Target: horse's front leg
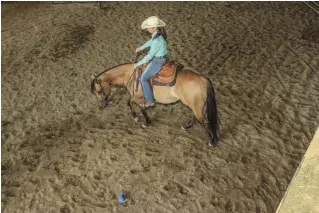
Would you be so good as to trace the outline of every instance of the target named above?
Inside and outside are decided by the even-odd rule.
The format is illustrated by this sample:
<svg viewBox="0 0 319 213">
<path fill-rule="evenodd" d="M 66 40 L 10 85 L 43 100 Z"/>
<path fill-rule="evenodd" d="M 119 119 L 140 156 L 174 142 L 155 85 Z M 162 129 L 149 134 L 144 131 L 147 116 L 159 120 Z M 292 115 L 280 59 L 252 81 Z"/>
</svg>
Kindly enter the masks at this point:
<svg viewBox="0 0 319 213">
<path fill-rule="evenodd" d="M 138 122 L 139 120 L 139 119 L 135 110 L 133 106 L 133 102 L 134 102 L 131 96 L 130 97 L 127 103 L 127 104 L 129 107 L 131 111 L 131 113 L 133 117 L 135 122 Z"/>
<path fill-rule="evenodd" d="M 151 124 L 151 120 L 147 113 L 145 109 L 140 106 L 140 104 L 144 102 L 144 98 L 142 97 L 135 97 L 135 101 L 134 101 L 136 105 L 140 108 L 143 115 L 145 119 L 145 123 L 141 126 L 144 128 L 145 128 Z"/>
<path fill-rule="evenodd" d="M 151 120 L 148 115 L 145 109 L 141 108 L 141 111 L 145 119 L 145 123 L 141 126 L 144 128 L 145 128 L 151 124 Z"/>
</svg>

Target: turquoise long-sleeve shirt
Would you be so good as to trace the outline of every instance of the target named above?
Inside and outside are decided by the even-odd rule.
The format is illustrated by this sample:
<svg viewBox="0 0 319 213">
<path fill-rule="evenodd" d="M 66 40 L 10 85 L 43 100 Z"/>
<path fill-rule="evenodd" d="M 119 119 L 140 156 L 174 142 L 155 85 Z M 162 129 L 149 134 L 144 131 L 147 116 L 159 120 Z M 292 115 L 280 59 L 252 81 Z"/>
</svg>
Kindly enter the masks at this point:
<svg viewBox="0 0 319 213">
<path fill-rule="evenodd" d="M 154 36 L 158 33 L 156 32 L 155 31 L 152 35 L 152 38 L 140 47 L 140 50 L 150 47 L 150 49 L 147 55 L 141 60 L 137 63 L 137 66 L 140 66 L 148 62 L 154 57 L 159 57 L 167 55 L 167 45 L 166 41 L 163 36 L 160 36 L 155 39 L 154 40 Z"/>
</svg>

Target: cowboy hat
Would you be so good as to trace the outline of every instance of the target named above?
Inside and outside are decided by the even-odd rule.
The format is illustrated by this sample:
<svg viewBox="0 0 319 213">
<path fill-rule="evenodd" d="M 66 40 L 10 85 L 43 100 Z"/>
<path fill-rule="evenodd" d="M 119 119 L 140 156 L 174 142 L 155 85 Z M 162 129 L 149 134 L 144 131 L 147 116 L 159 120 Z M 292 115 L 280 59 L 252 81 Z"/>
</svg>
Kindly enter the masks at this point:
<svg viewBox="0 0 319 213">
<path fill-rule="evenodd" d="M 144 29 L 150 28 L 153 27 L 162 27 L 166 26 L 165 22 L 164 22 L 161 20 L 156 16 L 152 16 L 148 18 L 142 23 L 141 28 Z"/>
</svg>

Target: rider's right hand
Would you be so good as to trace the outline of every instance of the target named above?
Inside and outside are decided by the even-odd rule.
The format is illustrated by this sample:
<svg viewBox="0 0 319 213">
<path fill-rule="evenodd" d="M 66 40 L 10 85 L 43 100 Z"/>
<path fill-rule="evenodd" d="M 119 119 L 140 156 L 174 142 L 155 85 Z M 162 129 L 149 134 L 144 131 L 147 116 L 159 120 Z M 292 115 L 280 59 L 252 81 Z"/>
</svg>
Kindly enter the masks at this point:
<svg viewBox="0 0 319 213">
<path fill-rule="evenodd" d="M 140 50 L 140 48 L 136 48 L 135 52 L 138 53 Z"/>
</svg>

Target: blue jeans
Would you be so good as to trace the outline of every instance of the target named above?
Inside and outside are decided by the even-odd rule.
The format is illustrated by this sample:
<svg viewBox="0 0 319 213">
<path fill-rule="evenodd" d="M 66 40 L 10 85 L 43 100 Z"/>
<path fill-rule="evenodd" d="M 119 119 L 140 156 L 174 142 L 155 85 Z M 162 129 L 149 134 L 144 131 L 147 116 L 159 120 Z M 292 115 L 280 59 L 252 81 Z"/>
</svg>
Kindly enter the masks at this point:
<svg viewBox="0 0 319 213">
<path fill-rule="evenodd" d="M 148 80 L 161 70 L 161 67 L 165 64 L 166 60 L 166 58 L 162 58 L 160 59 L 154 58 L 147 67 L 141 76 L 141 78 L 140 78 L 143 90 L 144 96 L 146 100 L 146 104 L 150 104 L 154 102 L 153 93 L 150 85 Z"/>
</svg>

